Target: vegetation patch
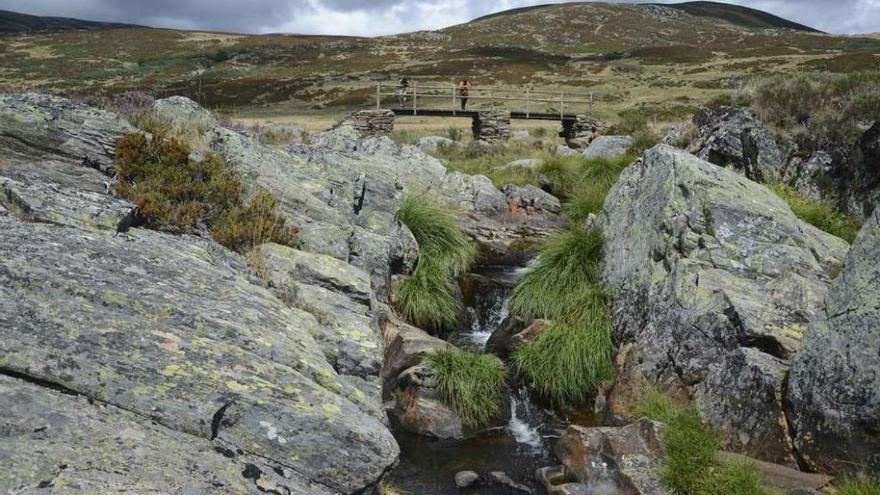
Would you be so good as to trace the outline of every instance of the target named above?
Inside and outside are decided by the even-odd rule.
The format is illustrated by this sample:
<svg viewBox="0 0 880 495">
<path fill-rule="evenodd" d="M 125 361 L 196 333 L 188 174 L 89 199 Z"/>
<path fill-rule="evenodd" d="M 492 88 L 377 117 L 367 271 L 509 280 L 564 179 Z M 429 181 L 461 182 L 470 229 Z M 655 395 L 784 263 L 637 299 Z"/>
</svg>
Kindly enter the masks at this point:
<svg viewBox="0 0 880 495">
<path fill-rule="evenodd" d="M 494 419 L 501 415 L 502 397 L 501 393 L 505 378 L 505 368 L 500 359 L 490 354 L 482 354 L 474 351 L 451 350 L 437 350 L 427 355 L 425 359 L 427 364 L 433 371 L 437 380 L 439 393 L 442 400 L 460 416 L 464 425 L 469 428 L 476 429 L 486 426 Z"/>
<path fill-rule="evenodd" d="M 662 433 L 666 446 L 666 455 L 661 476 L 664 484 L 676 493 L 682 495 L 761 495 L 765 493 L 754 465 L 746 463 L 720 464 L 715 459 L 716 452 L 720 447 L 719 435 L 703 424 L 694 408 L 678 409 L 672 404 L 671 400 L 651 388 L 636 411 L 637 415 L 665 423 L 666 427 Z"/>
<path fill-rule="evenodd" d="M 574 227 L 548 240 L 543 247 L 536 266 L 519 280 L 512 297 L 511 312 L 527 320 L 541 318 L 553 320 L 553 324 L 534 340 L 520 347 L 514 354 L 514 361 L 518 369 L 536 391 L 556 406 L 577 405 L 594 395 L 602 382 L 613 378 L 612 350 L 612 329 L 609 313 L 610 297 L 600 282 L 600 265 L 604 244 L 601 231 L 595 228 L 586 230 Z"/>
<path fill-rule="evenodd" d="M 116 148 L 116 160 L 118 179 L 115 188 L 118 193 L 138 206 L 140 219 L 147 227 L 159 230 L 199 233 L 205 227 L 217 242 L 238 252 L 245 252 L 262 243 L 273 242 L 294 246 L 297 239 L 298 229 L 287 225 L 283 216 L 277 213 L 277 202 L 269 193 L 261 192 L 254 196 L 249 203 L 244 200 L 244 188 L 237 172 L 219 155 L 209 154 L 202 160 L 190 159 L 190 148 L 176 139 L 169 139 L 158 133 L 149 138 L 144 133 L 134 133 L 120 138 Z"/>
<path fill-rule="evenodd" d="M 788 185 L 782 184 L 775 184 L 768 187 L 789 205 L 796 217 L 828 233 L 846 240 L 848 242 L 852 243 L 859 231 L 862 223 L 860 218 L 843 214 L 829 201 L 816 201 L 805 197 Z"/>
<path fill-rule="evenodd" d="M 414 325 L 430 330 L 439 330 L 453 326 L 459 321 L 461 310 L 456 294 L 455 282 L 457 277 L 468 269 L 475 259 L 478 250 L 457 224 L 455 211 L 441 206 L 434 200 L 421 194 L 406 196 L 398 212 L 398 219 L 411 230 L 419 245 L 419 261 L 413 274 L 402 283 L 396 292 L 396 303 L 403 316 Z"/>
<path fill-rule="evenodd" d="M 862 477 L 858 478 L 853 478 L 845 479 L 835 487 L 837 495 L 880 495 L 880 480 L 866 477 Z"/>
</svg>

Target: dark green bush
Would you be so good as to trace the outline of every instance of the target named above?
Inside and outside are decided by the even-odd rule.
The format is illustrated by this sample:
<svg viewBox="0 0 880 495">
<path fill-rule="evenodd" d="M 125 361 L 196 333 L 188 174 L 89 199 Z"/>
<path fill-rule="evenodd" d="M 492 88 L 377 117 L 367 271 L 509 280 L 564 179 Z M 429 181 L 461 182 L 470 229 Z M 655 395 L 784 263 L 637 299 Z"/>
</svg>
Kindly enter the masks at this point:
<svg viewBox="0 0 880 495">
<path fill-rule="evenodd" d="M 455 279 L 470 267 L 476 256 L 476 247 L 458 226 L 454 210 L 442 207 L 435 200 L 422 194 L 406 196 L 398 212 L 398 219 L 411 230 L 419 245 L 419 260 L 414 273 L 401 284 L 396 294 L 397 305 L 403 316 L 412 323 L 428 330 L 439 330 L 453 326 L 459 321 L 461 309 L 456 297 Z"/>
<path fill-rule="evenodd" d="M 154 134 L 151 139 L 142 133 L 134 133 L 120 138 L 116 148 L 116 160 L 118 179 L 115 188 L 119 195 L 128 199 L 138 206 L 140 219 L 149 228 L 181 232 L 196 231 L 201 224 L 205 225 L 217 242 L 236 251 L 244 252 L 265 241 L 291 245 L 295 244 L 298 230 L 285 225 L 285 219 L 276 213 L 276 200 L 267 193 L 258 194 L 248 205 L 244 200 L 242 183 L 238 174 L 220 155 L 210 154 L 200 161 L 190 160 L 190 148 L 176 139 L 165 139 L 162 134 Z"/>
<path fill-rule="evenodd" d="M 462 419 L 464 425 L 469 428 L 476 429 L 486 426 L 501 414 L 502 400 L 501 393 L 505 378 L 505 369 L 502 361 L 493 355 L 452 349 L 434 351 L 426 356 L 425 360 L 434 372 L 438 383 L 438 390 L 442 400 L 452 408 Z"/>
</svg>

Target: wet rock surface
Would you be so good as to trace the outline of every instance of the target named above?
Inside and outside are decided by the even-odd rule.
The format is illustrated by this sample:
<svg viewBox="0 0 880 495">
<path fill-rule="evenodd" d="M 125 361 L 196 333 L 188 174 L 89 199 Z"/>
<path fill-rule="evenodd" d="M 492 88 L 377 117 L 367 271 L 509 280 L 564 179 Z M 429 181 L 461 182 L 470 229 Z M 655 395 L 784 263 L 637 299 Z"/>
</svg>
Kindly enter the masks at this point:
<svg viewBox="0 0 880 495">
<path fill-rule="evenodd" d="M 702 418 L 724 433 L 726 447 L 772 462 L 792 465 L 796 464 L 783 405 L 784 380 L 790 360 L 799 349 L 806 324 L 818 315 L 832 276 L 838 271 L 848 244 L 799 221 L 787 206 L 768 190 L 729 169 L 715 166 L 680 150 L 660 144 L 626 170 L 607 198 L 601 220 L 607 243 L 603 277 L 616 295 L 613 311 L 617 339 L 623 348 L 632 343 L 620 367 L 620 377 L 607 398 L 609 410 L 617 410 L 615 404 L 633 402 L 631 395 L 640 393 L 642 379 L 659 384 L 668 393 L 694 397 Z"/>
<path fill-rule="evenodd" d="M 795 442 L 802 459 L 811 468 L 826 472 L 850 473 L 880 469 L 880 401 L 880 293 L 877 282 L 880 277 L 880 215 L 876 212 L 867 221 L 848 255 L 841 275 L 835 279 L 826 299 L 826 309 L 810 324 L 803 347 L 792 364 L 787 397 L 787 407 Z"/>
</svg>

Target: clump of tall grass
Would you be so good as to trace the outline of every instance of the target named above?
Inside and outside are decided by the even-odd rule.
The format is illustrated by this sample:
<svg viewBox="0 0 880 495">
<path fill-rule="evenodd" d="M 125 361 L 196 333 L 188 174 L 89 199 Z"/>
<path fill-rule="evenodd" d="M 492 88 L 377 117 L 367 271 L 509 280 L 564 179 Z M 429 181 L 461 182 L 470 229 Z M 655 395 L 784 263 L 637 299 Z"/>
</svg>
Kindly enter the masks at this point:
<svg viewBox="0 0 880 495">
<path fill-rule="evenodd" d="M 578 178 L 569 185 L 569 190 L 563 212 L 572 223 L 581 223 L 591 214 L 595 214 L 600 211 L 608 193 L 617 181 L 623 171 L 634 159 L 634 155 L 628 154 L 612 160 L 602 159 L 582 160 L 578 174 Z"/>
<path fill-rule="evenodd" d="M 486 426 L 494 419 L 500 416 L 502 407 L 502 398 L 501 393 L 505 377 L 505 368 L 500 359 L 490 354 L 483 354 L 472 351 L 451 349 L 447 350 L 436 350 L 426 356 L 425 362 L 432 369 L 437 380 L 438 390 L 442 400 L 460 416 L 464 425 L 469 428 L 476 429 Z"/>
<path fill-rule="evenodd" d="M 795 215 L 800 219 L 826 232 L 846 240 L 851 243 L 858 233 L 862 223 L 860 218 L 842 213 L 829 201 L 816 201 L 805 197 L 788 185 L 777 183 L 768 187 L 789 205 Z"/>
<path fill-rule="evenodd" d="M 866 477 L 858 477 L 856 478 L 847 478 L 840 482 L 835 488 L 838 495 L 880 495 L 880 479 L 874 479 Z"/>
<path fill-rule="evenodd" d="M 403 316 L 412 323 L 428 330 L 439 330 L 450 327 L 459 321 L 461 308 L 456 296 L 455 282 L 457 277 L 468 269 L 475 260 L 477 252 L 476 247 L 457 224 L 454 210 L 440 206 L 438 202 L 423 194 L 406 196 L 397 214 L 400 221 L 410 229 L 419 244 L 419 260 L 413 274 L 402 283 L 396 293 L 397 306 Z"/>
<path fill-rule="evenodd" d="M 118 194 L 138 205 L 139 217 L 149 228 L 182 232 L 197 232 L 203 224 L 218 243 L 239 252 L 245 252 L 266 241 L 295 246 L 299 229 L 287 225 L 283 216 L 276 212 L 277 202 L 269 193 L 259 193 L 247 203 L 244 197 L 244 187 L 238 174 L 221 155 L 209 154 L 202 160 L 190 159 L 190 149 L 186 144 L 158 133 L 149 138 L 141 132 L 124 136 L 117 142 L 116 159 L 118 180 L 114 187 Z"/>
<path fill-rule="evenodd" d="M 654 389 L 650 388 L 635 411 L 637 415 L 665 423 L 666 426 L 662 433 L 666 446 L 666 452 L 661 477 L 665 485 L 675 493 L 682 495 L 764 495 L 763 489 L 755 466 L 748 463 L 719 464 L 716 460 L 716 453 L 721 445 L 718 435 L 701 421 L 694 407 L 679 409 L 674 406 L 671 400 Z"/>
<path fill-rule="evenodd" d="M 520 347 L 514 354 L 514 362 L 518 370 L 541 396 L 556 406 L 578 405 L 593 396 L 602 382 L 613 378 L 612 344 L 612 328 L 609 314 L 610 296 L 600 282 L 600 265 L 604 245 L 601 231 L 595 228 L 585 229 L 573 227 L 548 240 L 543 247 L 536 266 L 521 277 L 515 288 L 511 302 L 511 312 L 524 319 L 553 319 L 553 324 L 536 338 Z"/>
</svg>

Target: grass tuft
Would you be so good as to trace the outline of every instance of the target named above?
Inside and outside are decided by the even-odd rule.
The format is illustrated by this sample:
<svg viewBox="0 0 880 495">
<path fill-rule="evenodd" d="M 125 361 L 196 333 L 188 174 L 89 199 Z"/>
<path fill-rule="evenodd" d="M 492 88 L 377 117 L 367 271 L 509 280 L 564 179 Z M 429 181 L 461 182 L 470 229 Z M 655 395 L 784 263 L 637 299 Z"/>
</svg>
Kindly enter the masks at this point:
<svg viewBox="0 0 880 495">
<path fill-rule="evenodd" d="M 852 243 L 858 233 L 862 222 L 860 218 L 843 214 L 828 201 L 815 201 L 805 197 L 788 185 L 782 184 L 775 184 L 768 187 L 789 205 L 796 217 L 828 233 Z"/>
<path fill-rule="evenodd" d="M 546 242 L 535 267 L 522 276 L 515 287 L 511 303 L 511 312 L 525 319 L 543 318 L 553 320 L 553 324 L 535 339 L 516 350 L 514 360 L 517 368 L 541 396 L 556 406 L 578 405 L 593 396 L 602 382 L 613 378 L 612 349 L 612 328 L 609 315 L 610 296 L 601 284 L 599 264 L 603 253 L 603 238 L 600 229 L 582 229 L 576 227 L 560 233 Z"/>
<path fill-rule="evenodd" d="M 239 252 L 245 252 L 264 242 L 275 242 L 288 245 L 295 245 L 298 230 L 285 224 L 284 218 L 276 213 L 276 200 L 267 193 L 257 194 L 248 205 L 244 200 L 244 188 L 237 172 L 219 155 L 209 154 L 201 161 L 191 160 L 189 147 L 175 139 L 167 139 L 158 133 L 149 138 L 141 132 L 122 137 L 117 143 L 116 154 L 118 181 L 115 185 L 116 192 L 138 206 L 140 219 L 150 228 L 182 232 L 197 231 L 204 225 L 218 243 Z"/>
<path fill-rule="evenodd" d="M 455 280 L 459 275 L 469 269 L 477 254 L 476 247 L 458 226 L 454 211 L 440 206 L 434 200 L 423 195 L 412 195 L 405 198 L 398 212 L 398 219 L 411 230 L 419 245 L 419 261 L 413 274 L 401 284 L 396 295 L 397 305 L 403 316 L 413 324 L 429 330 L 438 330 L 454 326 L 460 319 L 461 307 L 456 297 Z"/>
<path fill-rule="evenodd" d="M 434 372 L 438 383 L 438 390 L 442 400 L 452 408 L 461 418 L 466 427 L 476 429 L 487 425 L 501 414 L 502 402 L 501 390 L 504 384 L 505 374 L 504 366 L 500 359 L 490 354 L 483 354 L 471 351 L 447 350 L 437 350 L 425 356 L 426 362 Z"/>
<path fill-rule="evenodd" d="M 835 487 L 838 495 L 880 495 L 880 480 L 866 477 L 861 477 L 857 478 L 849 478 L 844 480 Z"/>
<path fill-rule="evenodd" d="M 716 460 L 716 453 L 720 446 L 718 435 L 702 422 L 696 410 L 692 407 L 677 409 L 669 398 L 650 387 L 635 412 L 637 415 L 665 423 L 666 427 L 662 433 L 666 446 L 666 454 L 661 475 L 664 484 L 675 493 L 682 495 L 761 495 L 765 493 L 754 465 L 747 463 L 719 464 Z"/>
</svg>

